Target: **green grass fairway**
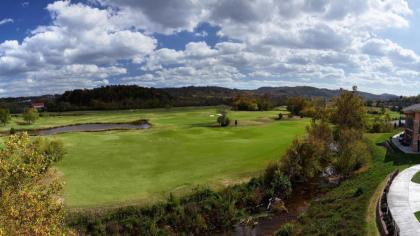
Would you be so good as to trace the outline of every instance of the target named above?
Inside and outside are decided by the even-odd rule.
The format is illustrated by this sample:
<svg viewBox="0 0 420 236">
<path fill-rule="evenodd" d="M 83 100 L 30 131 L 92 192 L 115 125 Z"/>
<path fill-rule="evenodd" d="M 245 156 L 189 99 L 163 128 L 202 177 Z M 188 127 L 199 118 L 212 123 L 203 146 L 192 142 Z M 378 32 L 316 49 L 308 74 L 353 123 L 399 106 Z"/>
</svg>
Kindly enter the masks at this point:
<svg viewBox="0 0 420 236">
<path fill-rule="evenodd" d="M 75 124 L 94 123 L 105 123 L 130 122 L 142 119 L 149 119 L 154 126 L 178 126 L 182 125 L 187 126 L 201 126 L 210 124 L 214 124 L 216 119 L 208 116 L 216 114 L 217 107 L 186 107 L 182 108 L 160 109 L 125 110 L 109 111 L 84 111 L 76 112 L 54 113 L 46 113 L 37 120 L 34 124 L 28 125 L 24 123 L 21 115 L 14 115 L 9 123 L 5 126 L 0 126 L 0 131 L 9 131 L 12 127 L 18 130 L 28 130 L 55 127 Z M 284 107 L 279 107 L 278 109 L 266 112 L 230 112 L 229 116 L 231 120 L 238 119 L 239 121 L 244 120 L 249 123 L 257 124 L 277 117 L 278 113 L 288 114 Z"/>
<path fill-rule="evenodd" d="M 401 116 L 403 120 L 404 119 L 404 115 L 399 113 L 399 112 L 388 110 L 390 109 L 386 109 L 386 111 L 389 115 L 392 120 L 398 120 Z M 368 114 L 367 117 L 368 117 L 368 121 L 372 122 L 375 118 L 376 117 L 378 117 L 384 120 L 385 116 L 384 114 Z M 378 113 L 381 109 L 377 107 L 367 107 L 365 108 L 369 111 L 378 111 Z"/>
<path fill-rule="evenodd" d="M 69 207 L 104 207 L 128 204 L 147 204 L 164 199 L 171 192 L 182 195 L 198 185 L 205 185 L 215 188 L 242 181 L 261 172 L 269 162 L 280 158 L 295 137 L 304 133 L 308 119 L 285 120 L 279 121 L 273 120 L 280 111 L 260 112 L 229 112 L 230 120 L 239 119 L 239 126 L 226 128 L 210 127 L 215 124 L 215 108 L 186 108 L 186 109 L 134 111 L 135 116 L 128 112 L 102 112 L 82 115 L 79 117 L 63 116 L 66 122 L 74 122 L 98 120 L 109 122 L 146 118 L 150 119 L 153 126 L 150 130 L 130 131 L 86 132 L 61 134 L 52 137 L 64 141 L 68 155 L 57 166 L 66 183 L 64 192 L 65 204 Z"/>
</svg>

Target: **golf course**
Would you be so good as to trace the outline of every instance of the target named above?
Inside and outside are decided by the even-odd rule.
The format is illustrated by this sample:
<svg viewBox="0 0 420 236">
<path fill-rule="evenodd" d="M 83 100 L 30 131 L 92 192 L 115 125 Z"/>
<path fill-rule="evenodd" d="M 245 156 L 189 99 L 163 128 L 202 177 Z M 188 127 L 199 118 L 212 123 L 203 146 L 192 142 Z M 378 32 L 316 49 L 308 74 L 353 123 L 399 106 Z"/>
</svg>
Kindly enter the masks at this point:
<svg viewBox="0 0 420 236">
<path fill-rule="evenodd" d="M 215 189 L 248 180 L 250 177 L 259 175 L 269 162 L 280 158 L 295 137 L 303 134 L 310 119 L 290 118 L 276 119 L 279 113 L 287 114 L 284 108 L 263 112 L 228 111 L 232 124 L 228 127 L 218 127 L 217 120 L 218 107 L 188 107 L 183 108 L 137 110 L 73 112 L 52 114 L 39 118 L 36 123 L 29 125 L 20 125 L 21 119 L 18 115 L 6 126 L 1 128 L 4 132 L 12 127 L 16 129 L 37 129 L 89 123 L 106 123 L 129 122 L 145 119 L 151 124 L 151 128 L 142 130 L 118 130 L 95 132 L 72 132 L 53 135 L 47 138 L 59 140 L 64 143 L 67 156 L 55 166 L 65 182 L 64 193 L 64 204 L 70 208 L 92 208 L 151 203 L 163 200 L 171 193 L 179 195 L 187 193 L 197 186 L 207 186 Z M 238 126 L 234 125 L 234 120 L 238 120 Z"/>
</svg>

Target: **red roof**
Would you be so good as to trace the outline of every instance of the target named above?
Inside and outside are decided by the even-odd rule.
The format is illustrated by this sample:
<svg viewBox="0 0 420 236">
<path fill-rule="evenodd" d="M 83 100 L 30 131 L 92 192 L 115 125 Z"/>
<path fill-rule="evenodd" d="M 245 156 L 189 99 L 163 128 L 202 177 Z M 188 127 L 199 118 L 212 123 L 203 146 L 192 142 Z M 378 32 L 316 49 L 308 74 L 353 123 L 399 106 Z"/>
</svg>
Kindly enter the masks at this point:
<svg viewBox="0 0 420 236">
<path fill-rule="evenodd" d="M 35 107 L 44 107 L 44 103 L 32 103 L 32 106 Z"/>
</svg>

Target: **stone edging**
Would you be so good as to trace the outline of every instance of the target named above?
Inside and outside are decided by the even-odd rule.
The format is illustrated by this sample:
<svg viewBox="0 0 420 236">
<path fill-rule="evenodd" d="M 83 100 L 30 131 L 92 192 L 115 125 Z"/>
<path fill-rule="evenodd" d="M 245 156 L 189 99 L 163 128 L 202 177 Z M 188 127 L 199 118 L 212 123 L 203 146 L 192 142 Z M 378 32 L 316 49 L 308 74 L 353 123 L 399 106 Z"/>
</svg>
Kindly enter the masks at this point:
<svg viewBox="0 0 420 236">
<path fill-rule="evenodd" d="M 380 197 L 377 203 L 376 210 L 376 221 L 378 229 L 381 235 L 385 236 L 386 235 L 399 235 L 399 229 L 393 218 L 388 205 L 387 198 L 387 194 L 394 178 L 398 175 L 399 171 L 397 170 L 392 173 L 388 175 L 386 179 L 386 183 L 384 187 Z"/>
</svg>

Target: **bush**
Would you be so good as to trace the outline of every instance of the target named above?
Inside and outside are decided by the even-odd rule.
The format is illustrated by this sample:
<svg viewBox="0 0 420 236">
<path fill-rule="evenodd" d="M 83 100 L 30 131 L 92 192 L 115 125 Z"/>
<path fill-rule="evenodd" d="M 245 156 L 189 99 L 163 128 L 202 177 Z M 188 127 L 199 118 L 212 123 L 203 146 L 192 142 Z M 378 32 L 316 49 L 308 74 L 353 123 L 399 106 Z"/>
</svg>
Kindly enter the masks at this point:
<svg viewBox="0 0 420 236">
<path fill-rule="evenodd" d="M 278 114 L 278 118 L 276 119 L 281 120 L 283 119 L 283 115 L 284 114 L 280 113 Z"/>
<path fill-rule="evenodd" d="M 14 127 L 11 127 L 9 132 L 11 136 L 12 135 L 16 133 L 16 131 Z"/>
<path fill-rule="evenodd" d="M 363 138 L 362 134 L 358 130 L 350 129 L 342 129 L 336 134 L 338 135 L 337 139 L 339 148 L 334 166 L 338 172 L 345 176 L 350 176 L 352 172 L 360 168 L 365 165 L 368 161 L 371 155 L 367 143 Z"/>
<path fill-rule="evenodd" d="M 281 169 L 284 174 L 293 182 L 299 181 L 301 180 L 306 181 L 318 175 L 322 171 L 321 160 L 322 156 L 319 148 L 316 144 L 308 142 L 305 140 L 295 139 L 290 146 L 281 161 Z"/>
<path fill-rule="evenodd" d="M 277 163 L 271 163 L 266 169 L 263 176 L 263 182 L 264 186 L 268 193 L 272 193 L 270 194 L 273 195 L 268 197 L 275 197 L 286 198 L 291 194 L 292 190 L 292 186 L 290 181 L 289 178 L 284 175 L 280 168 L 280 165 Z"/>
<path fill-rule="evenodd" d="M 230 119 L 225 115 L 221 115 L 223 116 L 219 116 L 217 120 L 217 121 L 221 127 L 225 127 L 229 126 L 230 122 Z"/>
<path fill-rule="evenodd" d="M 293 98 L 289 98 L 287 102 L 287 110 L 292 114 L 297 116 L 302 115 L 302 111 L 308 106 L 309 102 L 309 100 L 303 97 L 291 97 Z"/>
<path fill-rule="evenodd" d="M 363 193 L 363 189 L 360 187 L 359 186 L 355 192 L 354 191 L 353 197 L 358 197 L 362 195 Z"/>
<path fill-rule="evenodd" d="M 385 133 L 392 132 L 394 128 L 397 128 L 391 123 L 391 119 L 390 119 L 388 114 L 387 113 L 385 119 L 382 119 L 378 117 L 375 117 L 374 121 L 370 129 L 370 132 L 373 133 Z"/>
<path fill-rule="evenodd" d="M 290 223 L 285 223 L 287 224 L 282 225 L 280 229 L 279 229 L 273 234 L 276 236 L 288 236 L 292 235 L 294 229 L 294 225 Z"/>
</svg>

